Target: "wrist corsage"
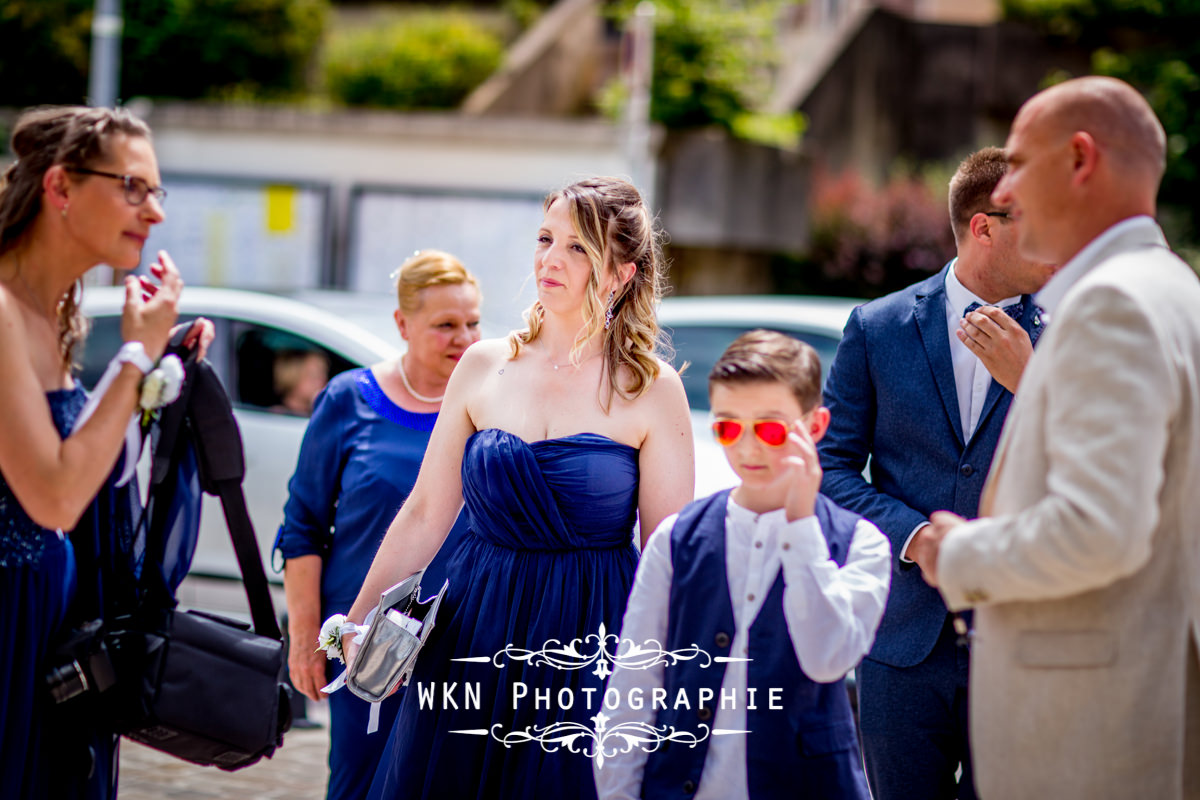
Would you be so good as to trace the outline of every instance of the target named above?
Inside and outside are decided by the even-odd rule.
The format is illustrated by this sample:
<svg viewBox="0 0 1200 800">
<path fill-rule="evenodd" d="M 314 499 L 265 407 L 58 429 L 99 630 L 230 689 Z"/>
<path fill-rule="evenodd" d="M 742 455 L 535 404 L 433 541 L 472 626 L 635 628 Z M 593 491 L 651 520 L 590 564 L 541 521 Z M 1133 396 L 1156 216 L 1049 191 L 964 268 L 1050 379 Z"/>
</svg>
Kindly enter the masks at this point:
<svg viewBox="0 0 1200 800">
<path fill-rule="evenodd" d="M 142 426 L 148 425 L 152 418 L 159 414 L 161 408 L 173 402 L 179 397 L 184 378 L 184 370 L 181 360 L 175 355 L 167 355 L 160 360 L 155 368 L 145 375 L 140 386 L 139 406 L 142 410 Z"/>
<path fill-rule="evenodd" d="M 317 651 L 325 651 L 327 659 L 331 660 L 338 659 L 344 664 L 346 660 L 342 642 L 344 635 L 360 632 L 360 627 L 346 618 L 344 614 L 335 614 L 328 618 L 322 625 L 317 642 Z"/>
</svg>

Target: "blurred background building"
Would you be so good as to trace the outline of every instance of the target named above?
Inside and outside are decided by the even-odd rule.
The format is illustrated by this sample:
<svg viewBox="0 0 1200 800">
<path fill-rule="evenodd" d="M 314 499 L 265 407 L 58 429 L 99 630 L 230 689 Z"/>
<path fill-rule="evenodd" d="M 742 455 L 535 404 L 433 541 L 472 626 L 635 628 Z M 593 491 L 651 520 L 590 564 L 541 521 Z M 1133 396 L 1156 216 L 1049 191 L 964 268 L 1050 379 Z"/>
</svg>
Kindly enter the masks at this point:
<svg viewBox="0 0 1200 800">
<path fill-rule="evenodd" d="M 191 282 L 275 290 L 323 287 L 385 292 L 388 274 L 414 249 L 437 246 L 459 254 L 482 277 L 501 326 L 528 302 L 531 243 L 545 193 L 579 176 L 596 173 L 633 175 L 653 200 L 668 235 L 676 294 L 811 293 L 869 296 L 896 288 L 941 267 L 953 250 L 945 208 L 945 183 L 959 158 L 982 145 L 1002 145 L 1016 108 L 1048 81 L 1099 70 L 1131 79 L 1145 90 L 1171 132 L 1172 160 L 1163 199 L 1167 234 L 1185 250 L 1196 240 L 1196 201 L 1191 199 L 1200 135 L 1200 57 L 1184 31 L 1195 31 L 1200 11 L 1182 0 L 1140 10 L 1106 0 L 658 0 L 652 8 L 635 0 L 502 0 L 445 7 L 403 2 L 123 0 L 119 97 L 151 122 L 170 199 L 168 221 L 157 229 L 150 245 L 171 249 Z M 86 96 L 91 32 L 97 20 L 93 0 L 7 0 L 0 9 L 0 129 L 8 127 L 20 107 L 49 102 L 82 102 Z"/>
</svg>

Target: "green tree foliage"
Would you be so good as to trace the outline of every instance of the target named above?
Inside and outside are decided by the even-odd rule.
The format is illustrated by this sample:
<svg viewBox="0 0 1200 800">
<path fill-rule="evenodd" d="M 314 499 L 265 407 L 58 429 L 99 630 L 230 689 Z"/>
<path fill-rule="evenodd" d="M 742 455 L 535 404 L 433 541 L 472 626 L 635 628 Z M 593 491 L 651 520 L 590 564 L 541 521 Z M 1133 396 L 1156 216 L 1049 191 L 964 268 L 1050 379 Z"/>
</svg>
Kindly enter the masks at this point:
<svg viewBox="0 0 1200 800">
<path fill-rule="evenodd" d="M 499 66 L 503 58 L 504 46 L 499 36 L 460 12 L 422 13 L 400 18 L 388 24 L 367 29 L 340 32 L 331 37 L 324 65 L 325 80 L 334 99 L 347 105 L 407 109 L 453 108 Z"/>
<path fill-rule="evenodd" d="M 1200 36 L 1200 0 L 1002 0 L 1006 17 L 1031 22 L 1050 34 L 1078 42 L 1091 51 L 1093 72 L 1118 77 L 1138 87 L 1146 96 L 1162 122 L 1168 136 L 1168 165 L 1159 200 L 1178 209 L 1175 237 L 1195 245 L 1200 239 L 1200 208 L 1196 188 L 1200 173 Z"/>
<path fill-rule="evenodd" d="M 770 115 L 757 112 L 766 100 L 771 87 L 772 73 L 780 61 L 776 38 L 777 21 L 785 3 L 780 0 L 655 0 L 655 36 L 650 118 L 671 129 L 716 125 L 741 138 L 779 145 L 795 144 L 803 127 L 799 115 Z M 611 113 L 616 113 L 626 98 L 622 85 L 613 82 L 604 92 L 599 104 Z M 639 0 L 620 0 L 612 7 L 616 22 L 624 27 L 633 15 Z"/>
<path fill-rule="evenodd" d="M 328 0 L 123 0 L 121 98 L 137 96 L 196 98 L 248 91 L 256 96 L 288 95 L 304 88 L 308 66 L 323 34 L 329 11 Z M 5 0 L 0 5 L 0 76 L 0 104 L 19 106 L 41 103 L 82 102 L 86 94 L 93 0 Z"/>
<path fill-rule="evenodd" d="M 90 45 L 90 30 L 93 0 L 4 0 L 0 5 L 0 92 L 0 105 L 24 106 L 42 103 L 84 102 L 86 94 L 86 75 Z"/>
</svg>

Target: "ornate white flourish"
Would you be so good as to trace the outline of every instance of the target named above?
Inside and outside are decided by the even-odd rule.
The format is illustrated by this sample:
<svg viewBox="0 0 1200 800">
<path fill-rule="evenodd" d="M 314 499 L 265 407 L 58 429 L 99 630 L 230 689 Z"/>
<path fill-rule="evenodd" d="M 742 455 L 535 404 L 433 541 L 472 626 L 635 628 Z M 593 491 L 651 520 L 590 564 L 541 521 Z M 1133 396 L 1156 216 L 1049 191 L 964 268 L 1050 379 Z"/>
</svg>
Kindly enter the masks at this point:
<svg viewBox="0 0 1200 800">
<path fill-rule="evenodd" d="M 574 639 L 565 645 L 558 639 L 549 639 L 541 650 L 532 650 L 509 645 L 494 655 L 492 660 L 495 666 L 503 667 L 506 659 L 527 662 L 534 666 L 552 666 L 558 669 L 575 670 L 595 664 L 595 674 L 602 679 L 611 674 L 613 665 L 628 669 L 644 670 L 659 665 L 673 666 L 682 661 L 701 659 L 701 666 L 706 667 L 712 663 L 711 655 L 694 644 L 674 651 L 665 650 L 657 640 L 647 640 L 641 644 L 608 632 L 602 622 L 597 633 Z M 584 653 L 581 647 L 591 651 Z"/>
<path fill-rule="evenodd" d="M 665 725 L 656 727 L 643 722 L 625 722 L 608 729 L 609 717 L 602 712 L 590 718 L 596 725 L 592 728 L 578 722 L 559 722 L 546 726 L 529 726 L 522 730 L 503 732 L 499 723 L 492 726 L 490 735 L 509 749 L 515 744 L 537 742 L 547 754 L 564 749 L 574 753 L 581 753 L 595 760 L 598 769 L 603 769 L 605 759 L 629 752 L 636 746 L 648 753 L 656 751 L 666 742 L 673 741 L 692 748 L 709 737 L 712 729 L 702 724 L 697 732 L 678 730 L 672 726 Z"/>
</svg>

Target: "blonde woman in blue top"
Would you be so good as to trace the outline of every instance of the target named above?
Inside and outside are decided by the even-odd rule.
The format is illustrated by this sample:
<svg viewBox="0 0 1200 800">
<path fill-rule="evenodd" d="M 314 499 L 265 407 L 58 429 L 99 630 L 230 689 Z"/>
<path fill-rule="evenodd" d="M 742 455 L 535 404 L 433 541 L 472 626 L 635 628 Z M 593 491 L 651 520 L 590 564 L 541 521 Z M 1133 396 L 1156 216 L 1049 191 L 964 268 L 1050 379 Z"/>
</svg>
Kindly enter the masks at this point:
<svg viewBox="0 0 1200 800">
<path fill-rule="evenodd" d="M 289 665 L 294 686 L 313 701 L 326 698 L 318 690 L 332 678 L 329 661 L 314 648 L 323 618 L 351 607 L 389 523 L 414 486 L 450 375 L 467 348 L 478 340 L 481 296 L 476 280 L 453 255 L 431 249 L 414 254 L 398 271 L 396 325 L 409 347 L 401 359 L 337 375 L 317 399 L 303 442 L 276 546 L 284 557 L 290 640 Z M 403 696 L 399 693 L 381 703 L 377 731 L 368 734 L 369 704 L 345 690 L 329 695 L 331 722 L 330 775 L 327 798 L 360 798 L 365 795 Z M 444 581 L 444 555 L 430 563 L 423 586 L 432 591 Z M 453 549 L 464 528 L 456 524 L 444 553 Z"/>
</svg>

